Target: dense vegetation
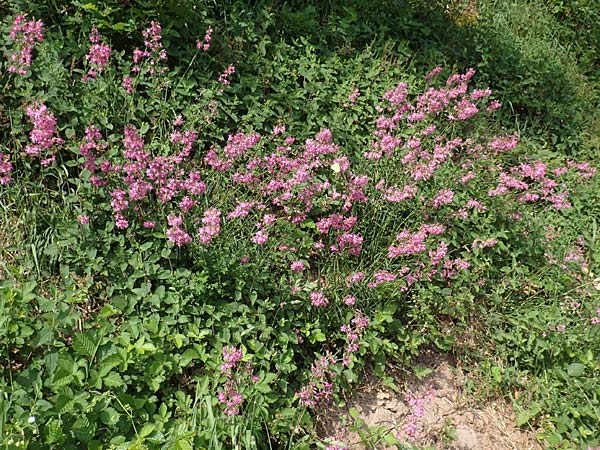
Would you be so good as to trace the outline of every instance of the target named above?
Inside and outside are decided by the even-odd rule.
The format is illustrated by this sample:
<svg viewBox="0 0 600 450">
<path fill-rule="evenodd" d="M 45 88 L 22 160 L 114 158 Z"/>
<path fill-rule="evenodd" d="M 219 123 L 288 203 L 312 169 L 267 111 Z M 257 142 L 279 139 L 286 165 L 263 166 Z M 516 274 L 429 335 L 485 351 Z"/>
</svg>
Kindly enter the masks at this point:
<svg viewBox="0 0 600 450">
<path fill-rule="evenodd" d="M 471 368 L 475 395 L 513 397 L 518 425 L 534 428 L 545 447 L 562 449 L 599 447 L 600 411 L 600 187 L 595 169 L 600 159 L 600 4 L 598 0 L 344 1 L 66 1 L 0 2 L 0 245 L 0 448 L 123 449 L 342 449 L 344 443 L 316 432 L 314 423 L 321 406 L 356 388 L 367 371 L 396 388 L 389 365 L 409 371 L 411 360 L 425 348 L 457 355 Z M 379 439 L 399 448 L 419 448 L 419 442 L 400 423 L 365 443 L 374 447 Z"/>
</svg>

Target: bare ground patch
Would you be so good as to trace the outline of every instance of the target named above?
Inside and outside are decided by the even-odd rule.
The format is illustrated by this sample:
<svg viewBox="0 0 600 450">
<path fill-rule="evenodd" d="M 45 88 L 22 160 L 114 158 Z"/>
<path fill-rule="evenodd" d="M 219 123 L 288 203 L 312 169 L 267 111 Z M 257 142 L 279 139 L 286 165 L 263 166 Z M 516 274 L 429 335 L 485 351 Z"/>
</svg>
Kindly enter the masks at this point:
<svg viewBox="0 0 600 450">
<path fill-rule="evenodd" d="M 370 449 L 389 449 L 397 447 L 383 443 L 382 435 L 390 433 L 418 447 L 448 450 L 535 450 L 544 448 L 536 441 L 533 433 L 516 427 L 514 413 L 509 403 L 501 399 L 478 404 L 466 395 L 463 388 L 466 378 L 462 370 L 447 356 L 430 353 L 419 358 L 415 364 L 430 369 L 431 373 L 421 379 L 413 376 L 406 380 L 403 393 L 397 393 L 384 386 L 380 380 L 374 378 L 368 379 L 343 408 L 323 409 L 319 417 L 320 433 L 323 438 L 334 438 L 337 442 L 344 443 L 349 450 Z M 350 431 L 348 426 L 357 418 L 369 427 L 379 427 L 378 439 L 370 445 L 362 439 L 356 431 Z M 349 417 L 352 408 L 358 417 Z"/>
</svg>

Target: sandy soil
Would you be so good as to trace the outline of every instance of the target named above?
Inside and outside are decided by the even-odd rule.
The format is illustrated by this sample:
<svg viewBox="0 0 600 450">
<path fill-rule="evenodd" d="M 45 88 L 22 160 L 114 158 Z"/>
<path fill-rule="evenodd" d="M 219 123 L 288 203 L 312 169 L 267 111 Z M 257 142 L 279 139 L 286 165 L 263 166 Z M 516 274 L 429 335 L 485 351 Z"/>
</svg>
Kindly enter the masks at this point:
<svg viewBox="0 0 600 450">
<path fill-rule="evenodd" d="M 516 427 L 514 411 L 506 401 L 499 400 L 477 405 L 463 393 L 465 375 L 449 358 L 431 353 L 420 358 L 415 364 L 431 369 L 431 373 L 420 380 L 413 376 L 405 382 L 405 392 L 397 393 L 387 388 L 377 379 L 369 379 L 347 403 L 343 408 L 323 409 L 319 417 L 322 438 L 330 437 L 344 443 L 350 450 L 373 448 L 367 447 L 356 432 L 350 432 L 344 424 L 354 420 L 349 418 L 350 407 L 355 409 L 368 427 L 381 427 L 388 433 L 393 433 L 420 448 L 432 448 L 439 450 L 536 450 L 544 448 L 536 441 L 533 433 Z M 376 445 L 377 449 L 397 448 L 381 443 Z"/>
</svg>

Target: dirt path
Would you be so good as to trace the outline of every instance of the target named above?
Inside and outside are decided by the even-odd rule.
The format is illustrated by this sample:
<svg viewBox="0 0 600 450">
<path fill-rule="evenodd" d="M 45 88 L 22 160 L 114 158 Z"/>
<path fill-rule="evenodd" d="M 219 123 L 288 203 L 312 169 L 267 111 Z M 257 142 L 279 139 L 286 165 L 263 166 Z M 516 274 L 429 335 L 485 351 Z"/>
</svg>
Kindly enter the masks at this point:
<svg viewBox="0 0 600 450">
<path fill-rule="evenodd" d="M 370 380 L 348 401 L 346 406 L 323 413 L 320 419 L 323 437 L 329 437 L 346 445 L 349 450 L 373 448 L 362 442 L 358 433 L 349 431 L 345 424 L 356 419 L 350 419 L 349 414 L 351 407 L 368 427 L 380 427 L 380 436 L 391 433 L 421 448 L 432 448 L 438 450 L 535 450 L 543 448 L 536 440 L 533 434 L 515 427 L 513 410 L 507 402 L 499 400 L 482 405 L 475 405 L 463 394 L 463 386 L 466 380 L 463 372 L 452 364 L 449 358 L 432 353 L 424 356 L 417 361 L 418 365 L 430 369 L 431 373 L 420 380 L 413 376 L 406 384 L 406 391 L 400 395 L 385 387 L 377 380 Z M 380 449 L 397 448 L 384 444 L 381 439 L 375 448 Z"/>
</svg>

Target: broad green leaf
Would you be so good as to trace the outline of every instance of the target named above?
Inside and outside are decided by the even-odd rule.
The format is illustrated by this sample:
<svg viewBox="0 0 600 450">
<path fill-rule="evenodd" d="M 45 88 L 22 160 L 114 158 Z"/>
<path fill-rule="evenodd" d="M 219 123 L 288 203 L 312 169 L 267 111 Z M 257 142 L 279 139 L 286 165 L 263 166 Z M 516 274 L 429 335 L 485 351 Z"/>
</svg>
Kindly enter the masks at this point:
<svg viewBox="0 0 600 450">
<path fill-rule="evenodd" d="M 77 334 L 73 339 L 72 345 L 75 352 L 83 356 L 91 357 L 95 354 L 96 346 L 95 342 L 86 334 Z"/>
<path fill-rule="evenodd" d="M 567 368 L 567 374 L 572 377 L 578 377 L 582 376 L 585 372 L 586 366 L 580 363 L 571 363 Z"/>
<path fill-rule="evenodd" d="M 102 380 L 103 384 L 108 387 L 119 387 L 123 385 L 123 380 L 119 373 L 113 372 L 109 372 Z"/>
</svg>

